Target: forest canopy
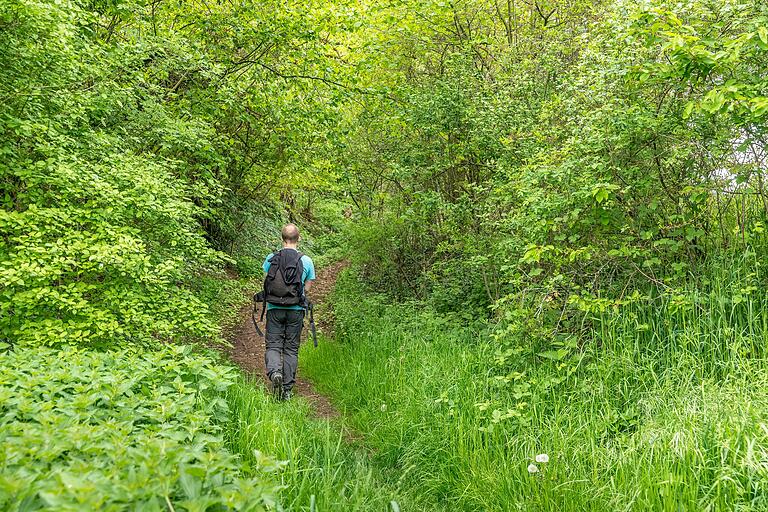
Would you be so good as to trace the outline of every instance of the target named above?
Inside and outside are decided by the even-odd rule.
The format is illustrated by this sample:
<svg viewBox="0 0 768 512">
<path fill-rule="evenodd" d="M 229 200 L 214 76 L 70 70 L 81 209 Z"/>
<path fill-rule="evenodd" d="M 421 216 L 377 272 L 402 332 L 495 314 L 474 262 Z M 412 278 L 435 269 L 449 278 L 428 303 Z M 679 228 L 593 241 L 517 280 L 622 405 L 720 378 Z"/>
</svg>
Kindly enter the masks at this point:
<svg viewBox="0 0 768 512">
<path fill-rule="evenodd" d="M 762 241 L 768 204 L 763 186 L 766 51 L 765 7 L 759 2 L 694 2 L 683 5 L 662 2 L 438 1 L 307 3 L 92 1 L 48 3 L 8 0 L 0 8 L 3 182 L 2 327 L 5 339 L 37 343 L 123 339 L 146 342 L 157 336 L 202 335 L 211 331 L 198 313 L 205 307 L 187 292 L 190 277 L 236 259 L 243 266 L 254 249 L 265 246 L 264 221 L 286 212 L 290 219 L 304 219 L 320 231 L 338 229 L 342 212 L 363 220 L 349 242 L 375 284 L 402 296 L 429 297 L 444 310 L 534 307 L 561 311 L 606 306 L 649 287 L 664 292 L 689 282 L 711 258 L 741 258 Z"/>
</svg>

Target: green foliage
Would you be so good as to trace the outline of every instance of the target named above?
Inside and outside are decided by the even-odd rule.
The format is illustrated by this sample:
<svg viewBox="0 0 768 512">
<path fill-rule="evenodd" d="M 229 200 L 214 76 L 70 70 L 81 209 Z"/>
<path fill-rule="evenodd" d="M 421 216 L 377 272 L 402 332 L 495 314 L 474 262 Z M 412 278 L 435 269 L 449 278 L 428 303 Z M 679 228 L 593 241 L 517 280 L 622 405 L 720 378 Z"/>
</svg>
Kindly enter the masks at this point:
<svg viewBox="0 0 768 512">
<path fill-rule="evenodd" d="M 174 364 L 160 377 L 151 355 L 47 350 L 40 345 L 127 346 L 214 338 L 247 284 L 218 281 L 222 265 L 233 263 L 245 279 L 259 277 L 261 261 L 284 220 L 300 223 L 310 252 L 353 259 L 360 274 L 347 278 L 336 300 L 337 331 L 346 342 L 302 355 L 314 375 L 348 407 L 376 450 L 373 469 L 360 455 L 340 448 L 340 437 L 301 421 L 302 406 L 277 410 L 244 384 L 229 393 L 238 419 L 226 431 L 228 444 L 256 475 L 263 462 L 253 443 L 263 443 L 288 460 L 285 497 L 291 506 L 305 507 L 312 494 L 327 508 L 383 508 L 394 495 L 426 494 L 415 506 L 501 510 L 526 503 L 540 510 L 692 509 L 764 509 L 764 474 L 755 454 L 764 451 L 766 302 L 763 298 L 768 194 L 765 189 L 768 40 L 766 5 L 755 0 L 604 2 L 406 0 L 389 4 L 350 2 L 187 2 L 6 0 L 0 8 L 0 344 L 11 346 L 8 401 L 31 401 L 7 410 L 11 427 L 2 485 L 29 490 L 19 508 L 43 506 L 48 499 L 97 508 L 134 499 L 115 479 L 141 482 L 134 504 L 205 508 L 206 504 L 248 508 L 228 501 L 241 493 L 266 502 L 276 487 L 243 480 L 211 419 L 222 415 L 221 399 L 184 386 L 228 381 L 226 375 L 190 378 Z M 156 397 L 182 417 L 173 426 L 174 456 L 161 456 L 155 410 L 131 401 L 125 409 L 146 419 L 129 423 L 145 452 L 90 450 L 74 432 L 63 441 L 35 424 L 32 414 L 64 429 L 73 428 L 44 403 L 53 403 L 86 427 L 130 419 L 100 397 L 78 409 L 94 387 L 133 381 L 129 365 L 154 386 L 132 391 L 145 405 Z M 28 400 L 26 380 L 47 396 L 92 366 L 99 369 L 67 403 Z M 168 461 L 163 478 L 144 483 L 130 468 L 148 461 Z M 549 451 L 551 461 L 531 475 L 526 469 L 536 452 Z M 270 434 L 275 419 L 301 425 L 297 433 Z M 186 469 L 189 450 L 211 460 L 209 468 Z M 41 447 L 70 443 L 53 458 L 38 461 Z M 91 433 L 102 445 L 124 426 Z M 52 389 L 34 380 L 50 368 Z M 80 483 L 73 468 L 95 476 Z M 360 296 L 361 282 L 378 292 Z M 115 381 L 106 364 L 121 368 Z"/>
<path fill-rule="evenodd" d="M 311 166 L 313 144 L 323 139 L 318 127 L 330 124 L 334 109 L 325 107 L 325 94 L 307 95 L 307 65 L 320 66 L 322 50 L 303 50 L 302 75 L 281 55 L 317 39 L 316 28 L 324 22 L 263 4 L 219 5 L 214 9 L 179 4 L 135 2 L 38 2 L 11 0 L 0 5 L 0 277 L 6 286 L 0 294 L 0 339 L 16 344 L 76 344 L 96 346 L 207 338 L 217 335 L 206 306 L 189 287 L 195 276 L 217 271 L 228 259 L 219 250 L 236 257 L 244 274 L 257 275 L 258 268 L 250 259 L 274 245 L 283 203 L 291 217 L 312 212 L 296 211 L 295 198 L 303 187 L 316 196 L 331 185 L 333 175 L 326 165 Z"/>
<path fill-rule="evenodd" d="M 190 272 L 215 263 L 218 257 L 196 231 L 192 205 L 183 200 L 183 194 L 160 167 L 128 157 L 113 157 L 110 163 L 89 164 L 85 162 L 52 159 L 31 169 L 13 171 L 17 178 L 24 176 L 25 190 L 16 192 L 15 209 L 0 213 L 0 221 L 4 234 L 0 247 L 0 274 L 6 284 L 0 304 L 2 334 L 5 339 L 22 344 L 50 344 L 75 343 L 92 345 L 123 340 L 147 344 L 158 338 L 170 338 L 182 335 L 211 336 L 215 327 L 205 318 L 206 308 L 191 292 L 181 285 Z"/>
<path fill-rule="evenodd" d="M 723 260 L 738 259 L 745 251 L 764 255 L 768 197 L 765 190 L 764 78 L 754 71 L 766 67 L 765 6 L 762 2 L 696 2 L 683 5 L 660 0 L 649 3 L 582 2 L 574 4 L 465 2 L 460 5 L 414 1 L 411 13 L 392 8 L 382 10 L 406 23 L 413 36 L 388 35 L 392 87 L 399 92 L 397 102 L 367 101 L 349 124 L 346 148 L 338 158 L 347 169 L 347 190 L 356 207 L 350 248 L 367 282 L 394 295 L 424 298 L 440 311 L 468 311 L 480 317 L 483 309 L 499 320 L 499 339 L 531 337 L 539 341 L 542 353 L 558 353 L 563 342 L 585 344 L 595 339 L 590 312 L 622 305 L 631 297 L 684 294 L 700 285 L 690 281 Z"/>
<path fill-rule="evenodd" d="M 768 407 L 764 388 L 768 375 L 761 349 L 766 338 L 765 301 L 743 286 L 759 276 L 741 273 L 750 262 L 731 261 L 721 266 L 733 272 L 709 273 L 720 283 L 686 309 L 685 300 L 669 297 L 646 303 L 640 299 L 615 311 L 594 312 L 598 325 L 595 344 L 581 344 L 570 338 L 501 340 L 488 336 L 489 326 L 480 323 L 467 327 L 448 320 L 424 305 L 391 305 L 384 296 L 368 296 L 349 274 L 342 279 L 335 303 L 339 340 L 302 353 L 302 363 L 313 380 L 350 412 L 352 425 L 365 433 L 377 466 L 397 469 L 404 492 L 413 491 L 436 500 L 450 510 L 714 510 L 762 510 L 766 505 L 765 474 L 757 455 L 768 448 L 764 422 Z M 550 458 L 532 474 L 526 468 L 543 452 Z M 343 372 L 337 371 L 338 361 L 348 361 Z"/>
<path fill-rule="evenodd" d="M 250 301 L 255 290 L 260 284 L 258 280 L 242 277 L 238 279 L 230 278 L 220 275 L 202 275 L 197 277 L 191 287 L 197 298 L 208 306 L 210 320 L 214 321 L 218 326 L 226 328 L 241 320 L 240 315 L 240 310 L 244 303 Z"/>
<path fill-rule="evenodd" d="M 287 403 L 275 403 L 258 383 L 241 382 L 229 389 L 227 399 L 231 409 L 231 420 L 227 426 L 225 438 L 230 449 L 241 456 L 245 463 L 257 468 L 263 452 L 272 454 L 283 461 L 280 476 L 284 487 L 279 494 L 280 502 L 287 510 L 309 510 L 309 505 L 314 501 L 318 510 L 346 510 L 355 511 L 384 510 L 388 502 L 394 498 L 418 510 L 428 510 L 429 506 L 401 493 L 396 486 L 388 484 L 379 470 L 370 463 L 368 455 L 362 447 L 350 446 L 349 441 L 355 434 L 349 430 L 343 419 L 339 419 L 338 423 L 314 418 L 309 404 L 298 397 Z"/>
<path fill-rule="evenodd" d="M 273 508 L 279 488 L 273 473 L 280 465 L 265 455 L 249 461 L 247 466 L 225 448 L 224 429 L 230 413 L 223 395 L 236 379 L 233 369 L 215 364 L 210 358 L 192 353 L 188 348 L 167 348 L 153 352 L 118 351 L 100 352 L 70 348 L 59 350 L 37 347 L 0 352 L 0 365 L 4 369 L 0 382 L 0 503 L 2 510 L 120 510 L 128 508 L 150 510 L 265 510 Z"/>
<path fill-rule="evenodd" d="M 157 339 L 210 336 L 216 329 L 206 318 L 206 309 L 183 284 L 192 273 L 219 264 L 221 256 L 209 249 L 196 220 L 200 212 L 189 198 L 193 187 L 175 177 L 180 165 L 170 159 L 147 157 L 134 150 L 124 132 L 129 105 L 141 102 L 142 92 L 119 81 L 108 46 L 100 44 L 90 28 L 96 18 L 74 4 L 47 4 L 12 2 L 0 9 L 0 25 L 4 25 L 0 52 L 2 92 L 6 99 L 0 114 L 0 147 L 4 157 L 0 170 L 4 199 L 0 222 L 0 270 L 5 286 L 0 303 L 0 336 L 15 344 L 52 344 L 73 343 L 94 345 L 128 341 L 147 344 Z"/>
</svg>

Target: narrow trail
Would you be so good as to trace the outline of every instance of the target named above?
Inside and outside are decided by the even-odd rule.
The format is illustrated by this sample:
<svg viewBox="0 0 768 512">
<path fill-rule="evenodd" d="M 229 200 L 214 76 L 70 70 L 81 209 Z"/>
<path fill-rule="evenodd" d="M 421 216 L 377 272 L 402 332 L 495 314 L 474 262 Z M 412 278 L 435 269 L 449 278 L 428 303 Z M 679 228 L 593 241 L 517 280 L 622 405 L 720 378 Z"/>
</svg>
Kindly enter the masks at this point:
<svg viewBox="0 0 768 512">
<path fill-rule="evenodd" d="M 267 384 L 264 368 L 265 362 L 265 340 L 257 334 L 251 319 L 252 304 L 248 303 L 240 310 L 238 322 L 226 335 L 232 346 L 228 351 L 229 358 L 247 374 L 260 377 Z M 294 390 L 296 394 L 305 398 L 311 406 L 315 415 L 319 418 L 330 419 L 338 417 L 340 413 L 331 403 L 327 397 L 317 392 L 313 384 L 301 376 L 301 363 L 296 378 Z M 316 307 L 322 305 L 334 287 L 340 271 L 348 265 L 347 261 L 340 261 L 318 271 L 316 279 L 309 294 Z M 318 333 L 331 334 L 332 330 L 332 319 L 325 313 L 315 317 Z M 309 340 L 308 319 L 302 334 L 302 344 Z M 264 332 L 266 326 L 260 323 L 259 327 Z"/>
</svg>

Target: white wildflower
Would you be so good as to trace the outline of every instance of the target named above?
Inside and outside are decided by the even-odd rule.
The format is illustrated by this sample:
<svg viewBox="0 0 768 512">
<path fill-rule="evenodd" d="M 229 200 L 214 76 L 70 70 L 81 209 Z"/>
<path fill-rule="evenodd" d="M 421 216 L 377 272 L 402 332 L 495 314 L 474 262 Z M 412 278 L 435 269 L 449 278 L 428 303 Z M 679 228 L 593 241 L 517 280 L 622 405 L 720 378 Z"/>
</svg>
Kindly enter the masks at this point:
<svg viewBox="0 0 768 512">
<path fill-rule="evenodd" d="M 539 469 L 535 464 L 530 464 L 527 469 L 530 474 L 538 473 Z"/>
<path fill-rule="evenodd" d="M 547 463 L 549 460 L 549 455 L 545 453 L 541 453 L 543 454 L 536 455 L 535 460 L 536 462 L 541 463 Z"/>
<path fill-rule="evenodd" d="M 387 410 L 387 406 L 386 403 L 382 403 L 380 407 L 380 409 L 383 413 L 384 412 Z"/>
</svg>

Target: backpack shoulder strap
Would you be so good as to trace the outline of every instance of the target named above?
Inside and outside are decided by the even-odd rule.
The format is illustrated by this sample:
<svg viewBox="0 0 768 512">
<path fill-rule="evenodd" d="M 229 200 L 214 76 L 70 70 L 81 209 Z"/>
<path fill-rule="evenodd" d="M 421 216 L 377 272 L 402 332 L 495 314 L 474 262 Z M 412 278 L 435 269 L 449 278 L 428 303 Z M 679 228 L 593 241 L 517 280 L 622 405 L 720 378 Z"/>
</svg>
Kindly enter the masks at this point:
<svg viewBox="0 0 768 512">
<path fill-rule="evenodd" d="M 303 276 L 304 272 L 304 265 L 302 259 L 304 256 L 303 252 L 297 251 L 298 255 L 297 264 L 298 277 L 300 286 L 300 293 L 302 297 L 302 301 L 305 301 L 305 296 Z"/>
<path fill-rule="evenodd" d="M 273 251 L 273 255 L 269 258 L 270 267 L 266 275 L 274 279 L 276 273 L 280 267 L 280 263 L 282 255 L 282 250 Z"/>
</svg>

